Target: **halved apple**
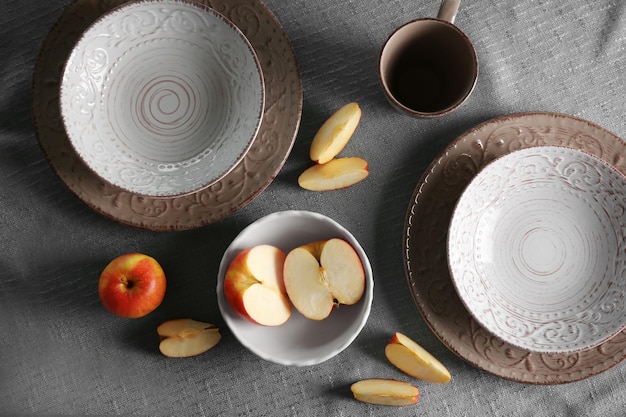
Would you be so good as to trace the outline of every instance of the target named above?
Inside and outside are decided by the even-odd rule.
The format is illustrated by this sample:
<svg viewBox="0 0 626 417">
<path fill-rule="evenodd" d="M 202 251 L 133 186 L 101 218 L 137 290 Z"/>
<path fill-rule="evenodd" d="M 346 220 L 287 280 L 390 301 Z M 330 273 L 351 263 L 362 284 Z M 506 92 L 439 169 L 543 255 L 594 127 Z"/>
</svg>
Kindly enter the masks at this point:
<svg viewBox="0 0 626 417">
<path fill-rule="evenodd" d="M 431 354 L 413 340 L 401 333 L 396 332 L 386 346 L 385 351 L 385 355 L 390 362 L 402 371 L 409 375 L 427 382 L 442 383 L 448 383 L 451 379 L 451 375 L 447 368 Z"/>
<path fill-rule="evenodd" d="M 277 326 L 286 322 L 291 314 L 291 306 L 287 297 L 283 276 L 283 267 L 286 255 L 281 249 L 271 245 L 259 245 L 242 251 L 231 261 L 224 278 L 224 296 L 234 310 L 238 312 L 243 316 L 258 324 L 269 326 Z"/>
<path fill-rule="evenodd" d="M 313 138 L 310 149 L 310 156 L 311 160 L 319 164 L 323 164 L 331 160 L 344 149 L 347 143 L 354 133 L 359 123 L 362 113 L 358 103 L 354 102 L 345 105 L 339 109 L 325 121 Z"/>
<path fill-rule="evenodd" d="M 418 401 L 420 393 L 419 389 L 407 382 L 390 379 L 364 379 L 351 385 L 351 390 L 355 399 L 364 402 L 378 405 L 399 406 L 415 405 Z"/>
<path fill-rule="evenodd" d="M 207 351 L 213 347 L 222 339 L 218 329 L 215 325 L 190 319 L 177 319 L 167 321 L 161 324 L 157 329 L 160 340 L 159 350 L 166 356 L 179 358 L 198 355 Z"/>
<path fill-rule="evenodd" d="M 294 249 L 287 254 L 284 266 L 284 280 L 287 294 L 296 309 L 304 316 L 313 320 L 322 320 L 329 316 L 334 306 L 340 304 L 351 305 L 356 303 L 362 298 L 365 287 L 365 275 L 363 266 L 359 256 L 350 243 L 342 239 L 332 237 L 332 239 L 314 242 Z"/>
<path fill-rule="evenodd" d="M 359 157 L 335 158 L 326 163 L 315 165 L 307 169 L 299 176 L 298 182 L 301 188 L 313 191 L 325 191 L 341 189 L 354 185 L 364 180 L 369 174 L 369 169 L 367 161 Z"/>
</svg>

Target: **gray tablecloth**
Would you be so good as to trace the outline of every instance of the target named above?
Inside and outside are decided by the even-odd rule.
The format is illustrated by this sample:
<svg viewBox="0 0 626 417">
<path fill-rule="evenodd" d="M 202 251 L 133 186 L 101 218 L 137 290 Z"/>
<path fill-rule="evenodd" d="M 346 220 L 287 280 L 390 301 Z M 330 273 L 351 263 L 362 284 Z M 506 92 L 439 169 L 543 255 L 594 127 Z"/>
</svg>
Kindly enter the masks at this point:
<svg viewBox="0 0 626 417">
<path fill-rule="evenodd" d="M 52 170 L 37 142 L 30 111 L 32 72 L 41 44 L 68 1 L 5 0 L 0 8 L 0 354 L 0 415 L 158 415 L 215 416 L 219 415 L 414 416 L 622 416 L 626 407 L 626 367 L 619 365 L 583 381 L 556 385 L 535 385 L 509 381 L 472 366 L 451 352 L 430 330 L 414 302 L 404 273 L 402 232 L 406 211 L 416 183 L 434 158 L 461 133 L 493 117 L 525 111 L 557 112 L 585 118 L 625 138 L 626 56 L 626 4 L 620 1 L 477 0 L 463 1 L 455 23 L 474 41 L 480 62 L 480 73 L 474 94 L 457 112 L 437 120 L 413 119 L 391 109 L 381 91 L 376 70 L 380 47 L 393 28 L 414 18 L 437 15 L 438 1 L 315 0 L 265 1 L 290 37 L 301 73 L 304 99 L 301 125 L 292 152 L 276 179 L 264 192 L 238 212 L 218 222 L 187 231 L 157 232 L 124 225 L 95 212 L 67 189 Z M 235 235 L 251 222 L 267 214 L 286 209 L 305 209 L 327 214 L 354 233 L 371 259 L 376 284 L 371 316 L 355 342 L 335 358 L 318 365 L 303 368 L 278 365 L 260 359 L 243 347 L 226 327 L 216 304 L 215 283 L 220 257 Z M 339 192 L 315 193 L 297 188 L 297 176 L 307 165 L 310 140 L 323 121 L 337 108 L 350 101 L 359 101 L 364 114 L 357 135 L 344 152 L 368 159 L 371 175 L 361 184 Z M 453 381 L 444 385 L 415 382 L 422 392 L 419 404 L 401 409 L 362 404 L 353 400 L 348 386 L 361 378 L 382 377 L 411 380 L 385 362 L 384 345 L 394 331 L 405 332 L 437 356 L 451 370 Z M 133 251 L 147 252 L 159 259 L 169 274 L 168 294 L 161 308 L 143 319 L 125 320 L 112 316 L 101 307 L 97 291 L 98 276 L 107 262 L 119 254 Z M 182 315 L 213 322 L 222 328 L 223 340 L 213 351 L 194 358 L 173 361 L 159 354 L 154 330 L 161 321 Z"/>
</svg>

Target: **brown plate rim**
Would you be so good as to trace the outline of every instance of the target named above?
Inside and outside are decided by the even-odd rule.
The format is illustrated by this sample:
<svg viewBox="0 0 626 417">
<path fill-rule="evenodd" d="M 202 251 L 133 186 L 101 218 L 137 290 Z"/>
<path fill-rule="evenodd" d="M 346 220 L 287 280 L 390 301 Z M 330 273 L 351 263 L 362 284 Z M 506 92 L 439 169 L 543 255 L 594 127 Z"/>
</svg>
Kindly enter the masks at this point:
<svg viewBox="0 0 626 417">
<path fill-rule="evenodd" d="M 406 212 L 403 233 L 403 261 L 407 282 L 414 301 L 427 325 L 446 347 L 459 357 L 474 366 L 504 379 L 523 383 L 547 385 L 568 383 L 583 380 L 612 368 L 626 358 L 626 330 L 597 346 L 577 352 L 543 354 L 529 351 L 513 346 L 490 334 L 473 319 L 456 295 L 445 302 L 452 304 L 452 310 L 444 306 L 435 306 L 430 295 L 426 295 L 420 285 L 426 283 L 428 268 L 419 264 L 412 241 L 417 239 L 418 225 L 427 224 L 434 218 L 417 218 L 422 200 L 427 199 L 436 171 L 448 164 L 459 170 L 464 168 L 462 183 L 471 180 L 481 168 L 500 155 L 513 151 L 512 147 L 549 146 L 555 143 L 535 143 L 534 140 L 550 133 L 555 135 L 556 140 L 568 141 L 558 136 L 558 123 L 571 123 L 596 134 L 597 138 L 583 137 L 572 138 L 567 146 L 584 150 L 608 163 L 622 173 L 626 173 L 626 159 L 621 152 L 614 152 L 612 157 L 601 153 L 601 146 L 611 146 L 626 150 L 625 142 L 613 133 L 594 123 L 571 115 L 548 112 L 524 112 L 497 117 L 486 121 L 468 130 L 453 141 L 433 160 L 416 185 Z M 434 284 L 441 285 L 449 292 L 452 282 L 446 265 L 445 269 L 432 268 L 443 276 L 433 276 Z M 482 155 L 479 163 L 469 168 L 457 165 L 452 155 L 471 162 L 471 153 Z M 538 122 L 541 118 L 551 120 L 555 128 L 542 131 L 546 123 L 537 123 L 537 132 L 525 132 L 525 126 L 533 129 L 533 122 Z M 492 134 L 499 128 L 510 129 L 519 142 Z M 447 260 L 447 254 L 438 252 L 439 245 L 432 254 L 432 259 Z M 446 205 L 454 204 L 464 187 L 460 183 L 458 195 L 452 197 Z M 440 214 L 446 227 L 449 221 L 445 214 Z M 492 147 L 488 147 L 488 139 L 493 139 Z M 454 323 L 454 329 L 449 324 L 451 319 Z M 440 207 L 432 213 L 442 212 Z"/>
<path fill-rule="evenodd" d="M 268 7 L 259 0 L 194 0 L 194 2 L 210 7 L 228 18 L 248 37 L 260 60 L 266 84 L 266 97 L 263 121 L 256 138 L 243 160 L 221 180 L 212 186 L 187 195 L 163 198 L 142 196 L 124 191 L 97 178 L 75 154 L 60 121 L 58 94 L 61 70 L 72 46 L 85 29 L 96 19 L 107 11 L 129 0 L 116 0 L 101 2 L 94 0 L 74 0 L 63 11 L 43 42 L 34 67 L 32 85 L 32 115 L 38 142 L 48 162 L 61 181 L 72 193 L 95 211 L 122 224 L 155 231 L 168 231 L 193 229 L 218 221 L 245 207 L 270 185 L 284 165 L 294 145 L 301 121 L 303 103 L 302 82 L 293 47 L 283 27 Z"/>
</svg>

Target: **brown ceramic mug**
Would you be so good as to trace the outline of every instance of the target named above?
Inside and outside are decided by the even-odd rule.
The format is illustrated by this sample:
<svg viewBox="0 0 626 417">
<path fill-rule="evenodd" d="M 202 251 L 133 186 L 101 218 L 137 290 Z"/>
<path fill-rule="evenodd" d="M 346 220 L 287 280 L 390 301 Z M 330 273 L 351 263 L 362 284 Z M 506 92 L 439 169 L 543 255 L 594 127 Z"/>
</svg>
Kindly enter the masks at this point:
<svg viewBox="0 0 626 417">
<path fill-rule="evenodd" d="M 394 107 L 413 116 L 420 117 L 435 117 L 447 114 L 459 107 L 469 96 L 474 88 L 478 74 L 478 61 L 474 47 L 469 38 L 453 23 L 461 0 L 442 0 L 437 18 L 426 18 L 414 20 L 405 24 L 394 31 L 384 44 L 380 54 L 379 65 L 380 80 L 386 97 Z"/>
</svg>

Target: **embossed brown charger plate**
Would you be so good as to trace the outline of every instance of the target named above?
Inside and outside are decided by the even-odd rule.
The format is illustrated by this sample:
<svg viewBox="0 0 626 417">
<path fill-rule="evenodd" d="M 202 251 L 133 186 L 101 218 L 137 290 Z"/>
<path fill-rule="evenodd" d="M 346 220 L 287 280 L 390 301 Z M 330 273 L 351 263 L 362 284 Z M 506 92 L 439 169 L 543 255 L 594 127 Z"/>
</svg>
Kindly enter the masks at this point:
<svg viewBox="0 0 626 417">
<path fill-rule="evenodd" d="M 478 324 L 464 307 L 455 290 L 449 272 L 446 253 L 446 236 L 453 209 L 462 192 L 479 170 L 496 158 L 515 150 L 535 146 L 565 146 L 586 151 L 611 164 L 626 175 L 626 144 L 621 138 L 593 123 L 567 115 L 548 113 L 521 113 L 490 120 L 466 132 L 449 145 L 430 166 L 417 184 L 407 211 L 403 236 L 405 269 L 409 286 L 417 306 L 426 322 L 439 339 L 454 353 L 469 363 L 499 377 L 524 383 L 541 384 L 558 384 L 578 381 L 598 374 L 618 364 L 626 358 L 626 330 L 596 347 L 571 353 L 555 354 L 544 354 L 528 351 L 511 345 L 492 335 Z"/>
<path fill-rule="evenodd" d="M 299 126 L 302 110 L 302 85 L 294 53 L 287 35 L 272 12 L 260 0 L 197 0 L 196 2 L 210 6 L 230 19 L 247 37 L 258 55 L 265 79 L 266 95 L 265 111 L 258 135 L 246 156 L 225 178 L 212 186 L 190 195 L 172 198 L 154 198 L 142 197 L 122 190 L 102 181 L 84 165 L 71 146 L 62 125 L 59 107 L 59 84 L 64 64 L 73 46 L 85 29 L 105 12 L 129 0 L 74 0 L 64 11 L 45 39 L 36 63 L 33 78 L 33 116 L 40 145 L 50 164 L 63 183 L 80 199 L 99 213 L 125 224 L 152 230 L 180 230 L 196 228 L 222 219 L 248 204 L 272 182 L 284 164 L 293 146 Z"/>
</svg>

